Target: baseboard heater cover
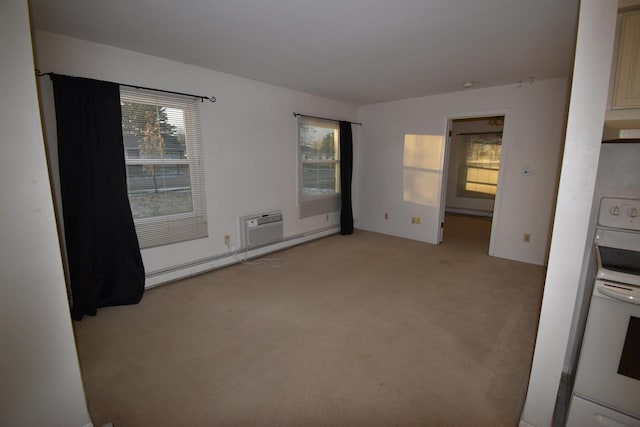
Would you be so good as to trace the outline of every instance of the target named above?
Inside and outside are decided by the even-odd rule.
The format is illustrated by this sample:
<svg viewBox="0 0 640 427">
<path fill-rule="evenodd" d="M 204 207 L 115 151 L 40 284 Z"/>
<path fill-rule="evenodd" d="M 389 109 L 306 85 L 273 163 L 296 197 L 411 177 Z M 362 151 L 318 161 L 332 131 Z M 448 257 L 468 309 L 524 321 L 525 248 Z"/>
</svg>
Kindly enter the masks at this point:
<svg viewBox="0 0 640 427">
<path fill-rule="evenodd" d="M 457 214 L 473 216 L 485 217 L 489 217 L 489 218 L 493 217 L 493 211 L 489 211 L 477 209 L 462 208 L 452 207 L 445 207 L 445 213 Z"/>
<path fill-rule="evenodd" d="M 283 219 L 282 212 L 278 210 L 240 217 L 241 245 L 241 249 L 250 249 L 278 242 L 283 239 Z"/>
<path fill-rule="evenodd" d="M 221 254 L 200 259 L 146 273 L 145 289 L 149 289 L 179 280 L 235 264 L 239 262 L 237 258 L 230 254 Z M 331 226 L 285 238 L 274 244 L 250 250 L 243 250 L 239 252 L 243 257 L 250 259 L 258 256 L 262 256 L 276 251 L 285 249 L 314 240 L 330 236 L 339 232 L 339 228 Z"/>
</svg>

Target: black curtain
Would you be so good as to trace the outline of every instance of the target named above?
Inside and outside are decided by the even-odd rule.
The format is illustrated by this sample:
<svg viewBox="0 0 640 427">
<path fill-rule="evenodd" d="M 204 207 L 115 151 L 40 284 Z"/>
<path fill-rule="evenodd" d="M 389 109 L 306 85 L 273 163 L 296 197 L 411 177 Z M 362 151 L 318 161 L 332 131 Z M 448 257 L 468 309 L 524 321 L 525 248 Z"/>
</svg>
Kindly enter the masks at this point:
<svg viewBox="0 0 640 427">
<path fill-rule="evenodd" d="M 341 227 L 340 234 L 345 235 L 353 234 L 354 229 L 352 207 L 352 181 L 353 159 L 353 154 L 352 131 L 350 122 L 340 121 L 340 136 L 339 140 L 340 144 L 340 169 L 341 213 L 340 217 Z"/>
<path fill-rule="evenodd" d="M 119 91 L 119 84 L 69 76 L 52 75 L 57 123 L 58 151 L 66 247 L 69 266 L 69 277 L 73 303 L 72 318 L 79 321 L 85 315 L 95 315 L 99 307 L 139 303 L 144 290 L 144 269 L 127 193 Z"/>
</svg>

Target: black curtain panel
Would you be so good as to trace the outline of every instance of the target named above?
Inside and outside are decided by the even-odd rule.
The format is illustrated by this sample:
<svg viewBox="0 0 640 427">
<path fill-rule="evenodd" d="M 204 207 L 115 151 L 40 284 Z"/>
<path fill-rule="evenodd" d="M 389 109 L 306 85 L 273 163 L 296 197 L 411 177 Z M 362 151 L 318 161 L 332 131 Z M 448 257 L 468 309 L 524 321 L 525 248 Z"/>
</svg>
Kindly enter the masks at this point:
<svg viewBox="0 0 640 427">
<path fill-rule="evenodd" d="M 72 294 L 72 319 L 79 320 L 85 315 L 95 315 L 99 307 L 132 304 L 140 302 L 144 289 L 145 273 L 128 198 L 121 121 L 121 110 L 118 84 L 68 76 L 52 75 L 57 123 L 59 165 L 66 247 L 69 266 L 69 277 Z"/>
<path fill-rule="evenodd" d="M 353 153 L 352 130 L 350 122 L 340 121 L 340 136 L 339 140 L 340 144 L 340 172 L 341 212 L 340 216 L 341 222 L 341 227 L 340 234 L 345 235 L 353 234 L 354 229 L 352 207 L 352 181 L 353 159 Z"/>
</svg>

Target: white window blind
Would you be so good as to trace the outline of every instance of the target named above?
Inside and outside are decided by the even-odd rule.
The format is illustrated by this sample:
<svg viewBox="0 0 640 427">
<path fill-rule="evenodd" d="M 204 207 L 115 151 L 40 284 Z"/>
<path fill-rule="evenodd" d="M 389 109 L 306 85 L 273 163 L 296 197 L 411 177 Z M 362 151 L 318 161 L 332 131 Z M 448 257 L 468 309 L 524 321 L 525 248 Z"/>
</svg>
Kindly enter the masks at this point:
<svg viewBox="0 0 640 427">
<path fill-rule="evenodd" d="M 458 181 L 457 195 L 465 197 L 486 198 L 495 198 L 497 187 L 500 164 L 502 135 L 503 134 L 499 133 L 466 135 L 463 140 L 463 146 L 459 180 Z"/>
<path fill-rule="evenodd" d="M 121 87 L 122 123 L 129 199 L 141 249 L 201 238 L 208 236 L 204 183 L 203 157 L 200 136 L 199 100 L 172 94 Z"/>
<path fill-rule="evenodd" d="M 301 218 L 340 210 L 339 146 L 339 124 L 333 121 L 309 118 L 300 116 L 298 120 L 299 138 L 298 148 L 300 161 L 299 166 L 299 194 L 300 214 Z"/>
</svg>

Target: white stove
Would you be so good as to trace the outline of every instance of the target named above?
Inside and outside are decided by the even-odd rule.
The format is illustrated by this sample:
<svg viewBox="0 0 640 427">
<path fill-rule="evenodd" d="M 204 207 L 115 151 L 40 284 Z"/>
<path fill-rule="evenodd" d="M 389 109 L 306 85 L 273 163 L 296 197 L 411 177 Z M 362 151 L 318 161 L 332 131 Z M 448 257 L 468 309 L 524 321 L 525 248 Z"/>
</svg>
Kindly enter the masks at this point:
<svg viewBox="0 0 640 427">
<path fill-rule="evenodd" d="M 567 426 L 640 426 L 640 199 L 629 199 L 605 197 L 601 201 L 594 245 L 597 271 L 572 397 Z"/>
</svg>

